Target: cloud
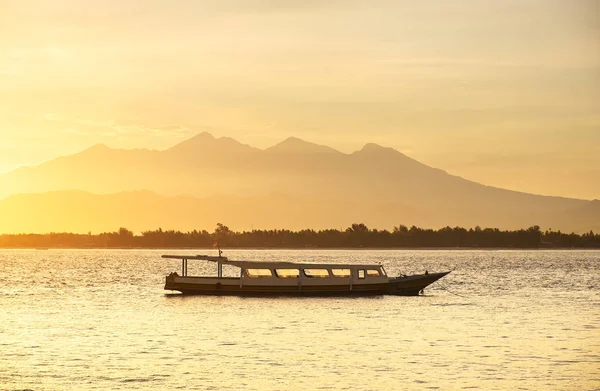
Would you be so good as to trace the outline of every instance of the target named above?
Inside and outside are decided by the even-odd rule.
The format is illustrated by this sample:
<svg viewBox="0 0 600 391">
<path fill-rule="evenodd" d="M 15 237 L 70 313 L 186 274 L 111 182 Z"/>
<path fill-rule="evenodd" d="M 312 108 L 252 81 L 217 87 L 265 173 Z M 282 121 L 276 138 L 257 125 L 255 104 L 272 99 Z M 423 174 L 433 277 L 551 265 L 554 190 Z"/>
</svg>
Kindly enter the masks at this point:
<svg viewBox="0 0 600 391">
<path fill-rule="evenodd" d="M 52 45 L 44 47 L 41 51 L 42 53 L 47 56 L 56 59 L 64 59 L 68 57 L 69 55 L 69 51 L 64 48 L 59 47 L 57 46 Z"/>
<path fill-rule="evenodd" d="M 8 53 L 8 57 L 14 60 L 24 60 L 29 59 L 38 60 L 46 58 L 55 59 L 64 59 L 68 57 L 69 53 L 67 49 L 53 45 L 47 45 L 42 47 L 24 48 L 17 49 L 12 51 Z"/>
<path fill-rule="evenodd" d="M 77 124 L 88 126 L 97 127 L 111 127 L 115 125 L 114 121 L 103 121 L 84 119 L 75 119 L 73 122 Z"/>
<path fill-rule="evenodd" d="M 79 129 L 73 128 L 68 128 L 63 130 L 63 133 L 86 136 L 93 135 L 93 133 L 87 131 L 83 131 Z"/>
<path fill-rule="evenodd" d="M 19 73 L 16 67 L 8 66 L 4 66 L 0 67 L 0 75 L 15 76 L 19 74 Z"/>
<path fill-rule="evenodd" d="M 120 134 L 125 135 L 141 135 L 152 134 L 160 136 L 186 135 L 192 132 L 189 128 L 183 126 L 175 125 L 158 126 L 136 125 L 131 125 L 115 124 L 110 127 Z"/>
<path fill-rule="evenodd" d="M 157 134 L 168 135 L 187 135 L 192 133 L 192 130 L 184 126 L 176 125 L 165 125 L 167 126 L 162 126 L 151 128 L 152 131 Z"/>
<path fill-rule="evenodd" d="M 172 125 L 152 126 L 141 124 L 126 124 L 117 122 L 113 120 L 105 120 L 83 119 L 79 118 L 72 121 L 75 124 L 90 128 L 98 128 L 110 130 L 110 133 L 105 132 L 91 131 L 85 132 L 90 134 L 111 135 L 118 135 L 122 137 L 133 136 L 144 136 L 148 135 L 167 136 L 185 136 L 194 132 L 189 128 L 181 125 Z"/>
<path fill-rule="evenodd" d="M 59 121 L 63 118 L 58 115 L 53 113 L 47 113 L 43 115 L 43 117 L 44 119 L 50 121 Z"/>
</svg>

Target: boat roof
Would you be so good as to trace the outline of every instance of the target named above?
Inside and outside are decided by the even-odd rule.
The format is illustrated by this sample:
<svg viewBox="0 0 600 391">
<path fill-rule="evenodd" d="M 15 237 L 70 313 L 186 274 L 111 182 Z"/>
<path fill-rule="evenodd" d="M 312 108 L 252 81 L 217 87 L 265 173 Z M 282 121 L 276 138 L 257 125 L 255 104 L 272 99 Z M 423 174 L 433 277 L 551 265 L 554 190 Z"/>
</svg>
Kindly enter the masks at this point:
<svg viewBox="0 0 600 391">
<path fill-rule="evenodd" d="M 197 255 L 162 255 L 162 258 L 194 260 L 201 260 L 213 262 L 220 262 L 221 264 L 230 265 L 242 268 L 314 268 L 352 268 L 356 269 L 361 268 L 378 268 L 382 266 L 379 264 L 345 264 L 305 263 L 287 262 L 283 261 L 279 262 L 274 262 L 235 260 L 230 260 L 226 257 L 219 256 Z"/>
</svg>

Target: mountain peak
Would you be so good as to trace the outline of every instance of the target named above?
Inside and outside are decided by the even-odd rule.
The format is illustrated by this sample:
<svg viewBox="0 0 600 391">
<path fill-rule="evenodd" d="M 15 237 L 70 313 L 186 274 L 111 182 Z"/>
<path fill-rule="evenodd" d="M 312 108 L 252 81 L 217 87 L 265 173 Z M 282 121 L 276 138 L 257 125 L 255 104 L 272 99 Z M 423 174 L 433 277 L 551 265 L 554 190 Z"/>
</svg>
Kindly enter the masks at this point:
<svg viewBox="0 0 600 391">
<path fill-rule="evenodd" d="M 86 149 L 82 151 L 75 154 L 73 155 L 76 156 L 102 156 L 114 150 L 106 145 L 107 144 L 99 143 L 94 145 L 93 145 Z M 57 158 L 61 160 L 61 157 Z"/>
<path fill-rule="evenodd" d="M 380 155 L 387 156 L 402 156 L 406 157 L 404 154 L 395 149 L 390 147 L 386 147 L 373 143 L 367 143 L 358 151 L 354 152 L 354 154 Z"/>
<path fill-rule="evenodd" d="M 206 131 L 202 131 L 204 132 L 201 132 L 192 137 L 191 139 L 215 139 L 215 137 L 210 133 Z"/>
<path fill-rule="evenodd" d="M 205 142 L 215 140 L 215 138 L 211 133 L 204 131 L 203 131 L 182 142 L 182 143 L 179 144 L 188 143 Z"/>
<path fill-rule="evenodd" d="M 326 146 L 313 143 L 292 136 L 277 144 L 273 146 L 266 149 L 265 151 L 275 153 L 309 154 L 320 153 L 340 153 L 332 148 Z"/>
<path fill-rule="evenodd" d="M 187 140 L 183 141 L 169 149 L 169 153 L 188 154 L 195 154 L 199 152 L 207 154 L 218 154 L 225 155 L 229 154 L 231 156 L 236 153 L 245 153 L 257 151 L 257 149 L 242 143 L 230 137 L 223 137 L 215 138 L 211 133 L 205 132 L 201 132 Z"/>
<path fill-rule="evenodd" d="M 87 151 L 106 151 L 112 149 L 106 145 L 102 143 L 98 143 L 88 148 Z"/>
<path fill-rule="evenodd" d="M 407 156 L 401 152 L 391 147 L 386 147 L 373 143 L 367 143 L 358 151 L 351 154 L 357 158 L 372 160 L 380 160 L 392 162 L 401 162 L 406 167 L 410 167 L 422 169 L 423 168 L 432 169 L 438 171 L 442 170 L 434 169 L 416 160 Z"/>
<path fill-rule="evenodd" d="M 372 143 L 366 143 L 361 150 L 362 151 L 369 151 L 384 150 L 388 150 L 393 148 L 385 147 L 384 147 L 378 144 Z"/>
<path fill-rule="evenodd" d="M 170 148 L 172 150 L 191 149 L 195 149 L 204 146 L 208 143 L 214 142 L 217 139 L 210 133 L 205 131 L 195 135 L 190 138 L 183 141 L 177 144 Z"/>
</svg>

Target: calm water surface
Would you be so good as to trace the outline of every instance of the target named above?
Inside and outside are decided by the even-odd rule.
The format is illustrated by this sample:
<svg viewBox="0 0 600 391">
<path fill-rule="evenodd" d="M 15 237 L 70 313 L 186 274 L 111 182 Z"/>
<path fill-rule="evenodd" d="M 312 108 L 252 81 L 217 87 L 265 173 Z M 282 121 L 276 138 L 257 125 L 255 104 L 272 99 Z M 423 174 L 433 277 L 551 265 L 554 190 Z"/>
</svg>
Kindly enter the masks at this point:
<svg viewBox="0 0 600 391">
<path fill-rule="evenodd" d="M 165 275 L 180 268 L 178 261 L 160 259 L 161 251 L 47 250 L 0 250 L 0 390 L 113 390 L 117 389 L 264 390 L 600 390 L 600 251 L 339 251 L 251 250 L 225 251 L 231 259 L 383 263 L 390 275 L 413 272 L 455 270 L 452 274 L 437 282 L 420 297 L 330 298 L 285 298 L 185 297 L 162 290 Z M 214 267 L 190 263 L 190 273 L 215 272 Z M 186 251 L 193 254 L 207 251 Z"/>
</svg>

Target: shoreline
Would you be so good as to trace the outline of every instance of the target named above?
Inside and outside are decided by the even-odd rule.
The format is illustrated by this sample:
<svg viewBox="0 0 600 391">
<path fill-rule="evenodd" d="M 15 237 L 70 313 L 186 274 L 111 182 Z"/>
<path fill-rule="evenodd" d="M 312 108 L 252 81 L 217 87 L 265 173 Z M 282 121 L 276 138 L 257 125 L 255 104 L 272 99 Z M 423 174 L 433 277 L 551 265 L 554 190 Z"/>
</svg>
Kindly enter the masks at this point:
<svg viewBox="0 0 600 391">
<path fill-rule="evenodd" d="M 505 251 L 512 250 L 516 251 L 527 250 L 600 250 L 600 247 L 230 247 L 222 250 L 223 252 L 233 250 L 321 250 L 368 251 L 373 250 L 377 251 L 394 250 L 404 250 L 408 251 L 421 250 L 436 251 L 434 250 L 445 251 L 449 250 L 462 251 Z M 0 250 L 33 250 L 37 251 L 60 250 L 157 250 L 176 250 L 189 251 L 194 250 L 213 251 L 215 248 L 203 247 L 72 247 L 66 246 L 64 247 L 50 247 L 46 248 L 36 247 L 0 247 Z"/>
</svg>

